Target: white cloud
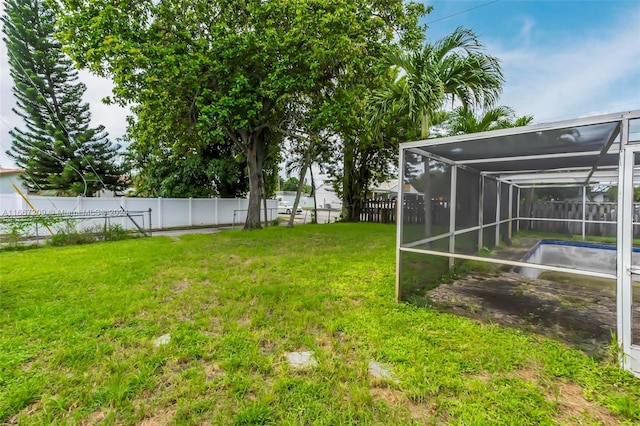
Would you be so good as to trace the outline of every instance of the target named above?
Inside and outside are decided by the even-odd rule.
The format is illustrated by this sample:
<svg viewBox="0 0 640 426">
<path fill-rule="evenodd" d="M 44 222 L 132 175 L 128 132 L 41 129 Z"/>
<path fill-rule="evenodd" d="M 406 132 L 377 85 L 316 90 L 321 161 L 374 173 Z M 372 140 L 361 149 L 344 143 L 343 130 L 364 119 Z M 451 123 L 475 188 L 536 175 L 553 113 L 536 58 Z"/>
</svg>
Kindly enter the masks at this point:
<svg viewBox="0 0 640 426">
<path fill-rule="evenodd" d="M 500 103 L 512 106 L 519 115 L 533 114 L 536 122 L 576 118 L 584 116 L 623 111 L 640 108 L 640 30 L 632 23 L 640 21 L 627 16 L 624 22 L 612 23 L 610 31 L 604 32 L 593 29 L 589 36 L 564 43 L 541 46 L 525 43 L 513 51 L 497 45 L 490 46 L 491 52 L 501 59 L 506 82 Z M 525 23 L 521 35 L 529 32 L 532 28 Z"/>
<path fill-rule="evenodd" d="M 518 38 L 525 46 L 529 46 L 531 41 L 532 32 L 535 26 L 535 22 L 532 18 L 528 17 L 523 17 L 522 19 L 523 21 Z"/>
<path fill-rule="evenodd" d="M 96 76 L 85 70 L 81 70 L 79 74 L 81 81 L 86 84 L 87 90 L 83 97 L 85 101 L 91 103 L 92 123 L 95 126 L 102 124 L 109 133 L 110 140 L 114 141 L 124 135 L 126 131 L 126 116 L 131 113 L 128 108 L 124 108 L 117 105 L 111 105 L 105 104 L 101 101 L 106 97 L 112 96 L 113 82 L 108 79 Z"/>
<path fill-rule="evenodd" d="M 9 73 L 9 66 L 7 60 L 6 45 L 2 42 L 0 45 L 0 167 L 6 168 L 10 168 L 14 166 L 13 162 L 6 156 L 5 151 L 9 149 L 11 145 L 10 137 L 8 131 L 12 128 L 21 124 L 21 119 L 11 111 L 14 105 L 14 101 L 11 90 L 13 83 Z"/>
</svg>

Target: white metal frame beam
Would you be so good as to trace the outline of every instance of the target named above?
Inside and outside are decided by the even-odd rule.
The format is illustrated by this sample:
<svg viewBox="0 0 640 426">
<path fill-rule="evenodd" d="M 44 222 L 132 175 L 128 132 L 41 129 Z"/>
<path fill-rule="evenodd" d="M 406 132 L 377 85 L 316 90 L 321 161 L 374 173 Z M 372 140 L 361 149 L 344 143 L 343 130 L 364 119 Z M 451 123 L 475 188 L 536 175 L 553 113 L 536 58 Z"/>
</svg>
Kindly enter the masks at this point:
<svg viewBox="0 0 640 426">
<path fill-rule="evenodd" d="M 633 192 L 634 182 L 640 182 L 640 166 L 635 165 L 636 152 L 640 157 L 640 144 L 629 146 L 629 120 L 640 120 L 640 110 L 626 112 L 487 132 L 436 139 L 423 140 L 402 144 L 399 161 L 400 183 L 404 182 L 405 152 L 409 151 L 451 166 L 450 224 L 449 232 L 412 242 L 403 244 L 404 217 L 402 203 L 398 207 L 396 299 L 401 299 L 402 252 L 408 252 L 447 257 L 451 259 L 467 259 L 514 266 L 519 266 L 605 278 L 617 279 L 617 322 L 618 338 L 625 355 L 621 363 L 625 367 L 640 375 L 640 345 L 635 346 L 631 340 L 631 298 L 632 294 L 631 273 L 640 275 L 640 267 L 636 270 L 631 264 L 633 221 Z M 617 270 L 616 275 L 558 267 L 455 253 L 455 236 L 469 232 L 479 231 L 478 246 L 482 247 L 484 229 L 496 226 L 496 244 L 500 244 L 500 224 L 509 223 L 509 237 L 513 220 L 538 220 L 546 219 L 521 216 L 519 201 L 524 188 L 579 186 L 583 188 L 582 197 L 583 214 L 581 219 L 563 219 L 564 222 L 581 222 L 584 239 L 587 223 L 612 223 L 612 221 L 593 221 L 586 218 L 586 186 L 594 183 L 618 185 L 617 250 Z M 598 151 L 594 150 L 537 155 L 522 152 L 511 157 L 479 158 L 458 161 L 429 152 L 430 147 L 504 137 L 601 124 L 617 123 Z M 456 230 L 457 169 L 464 169 L 478 174 L 480 190 L 478 220 L 477 226 Z M 524 170 L 481 171 L 482 164 L 520 161 L 561 159 L 576 157 L 593 157 L 593 162 L 585 167 L 544 168 Z M 495 222 L 485 224 L 484 210 L 487 200 L 484 193 L 487 187 L 487 179 L 493 179 L 497 185 Z M 418 247 L 443 238 L 449 238 L 449 253 Z M 502 202 L 509 202 L 508 218 L 502 221 L 501 206 Z M 618 155 L 618 166 L 600 165 L 606 157 L 608 165 L 612 155 Z M 514 218 L 513 203 L 516 187 L 518 200 Z M 401 184 L 398 200 L 403 200 L 404 192 Z M 503 189 L 503 183 L 510 185 L 508 192 Z"/>
<path fill-rule="evenodd" d="M 640 118 L 640 110 L 636 110 L 623 113 L 616 113 L 550 123 L 542 123 L 534 125 L 503 129 L 491 131 L 442 138 L 426 139 L 401 144 L 403 149 L 416 148 L 423 148 L 435 145 L 442 145 L 473 140 L 478 140 L 523 134 L 585 126 L 609 123 L 618 122 L 625 118 Z"/>
<path fill-rule="evenodd" d="M 609 279 L 616 279 L 616 275 L 606 273 L 574 269 L 526 262 L 477 256 L 454 253 L 450 253 L 406 247 L 401 247 L 399 251 L 418 253 L 428 255 L 433 255 L 441 257 L 451 257 L 457 259 L 474 260 L 497 264 L 507 265 L 517 267 L 522 267 L 538 269 L 546 271 L 560 272 L 583 275 L 593 277 Z"/>
<path fill-rule="evenodd" d="M 449 252 L 455 252 L 456 213 L 457 207 L 457 177 L 458 167 L 454 165 L 451 169 L 451 180 L 449 206 L 449 214 L 450 212 L 449 221 L 449 231 L 450 235 L 449 240 Z M 449 258 L 449 269 L 452 270 L 455 262 L 453 258 Z"/>
<path fill-rule="evenodd" d="M 621 128 L 621 123 L 618 123 L 616 127 L 613 131 L 609 139 L 605 144 L 602 149 L 600 154 L 596 162 L 593 166 L 587 178 L 584 183 L 588 184 L 591 178 L 597 169 L 600 162 L 607 154 L 612 145 L 620 134 Z"/>
<path fill-rule="evenodd" d="M 457 161 L 456 164 L 462 165 L 466 165 L 490 163 L 511 162 L 516 161 L 539 160 L 561 158 L 590 157 L 599 155 L 600 151 L 582 151 L 580 152 L 558 153 L 554 154 L 534 155 L 528 155 L 504 157 L 497 157 Z"/>
</svg>

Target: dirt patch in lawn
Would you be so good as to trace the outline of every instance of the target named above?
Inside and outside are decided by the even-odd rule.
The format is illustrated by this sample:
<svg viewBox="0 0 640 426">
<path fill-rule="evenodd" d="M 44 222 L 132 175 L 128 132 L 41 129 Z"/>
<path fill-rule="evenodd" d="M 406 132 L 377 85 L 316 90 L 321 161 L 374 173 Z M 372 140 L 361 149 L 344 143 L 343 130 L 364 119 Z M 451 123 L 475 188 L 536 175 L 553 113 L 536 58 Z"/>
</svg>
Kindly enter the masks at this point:
<svg viewBox="0 0 640 426">
<path fill-rule="evenodd" d="M 603 425 L 616 425 L 620 424 L 620 420 L 607 410 L 594 402 L 585 399 L 582 388 L 575 384 L 571 383 L 560 383 L 558 391 L 558 396 L 557 401 L 559 405 L 559 415 L 557 419 L 558 423 L 570 424 L 577 421 L 582 425 L 584 420 L 596 422 Z M 573 419 L 570 413 L 580 413 L 583 418 Z"/>
<path fill-rule="evenodd" d="M 615 283 L 606 283 L 587 277 L 566 274 L 560 278 L 550 273 L 549 279 L 529 279 L 513 272 L 506 265 L 498 272 L 487 272 L 475 273 L 450 283 L 443 284 L 425 293 L 430 301 L 441 310 L 480 320 L 533 331 L 570 344 L 592 355 L 602 355 L 611 341 L 612 335 L 616 330 L 616 316 Z M 495 258 L 520 260 L 538 240 L 526 238 L 505 249 L 492 253 Z M 640 327 L 636 327 L 633 338 L 640 342 Z M 640 303 L 633 308 L 638 310 Z"/>
<path fill-rule="evenodd" d="M 620 420 L 610 411 L 594 402 L 587 399 L 582 388 L 575 383 L 557 380 L 553 381 L 542 379 L 539 370 L 532 368 L 524 368 L 513 372 L 501 374 L 481 373 L 468 376 L 486 383 L 501 378 L 516 378 L 531 383 L 540 389 L 546 399 L 556 404 L 557 408 L 554 418 L 554 424 L 589 424 L 612 425 L 620 424 Z"/>
<path fill-rule="evenodd" d="M 444 422 L 444 418 L 438 413 L 435 405 L 426 401 L 419 403 L 408 398 L 399 390 L 387 387 L 373 387 L 370 391 L 373 398 L 385 401 L 389 405 L 397 408 L 402 407 L 407 409 L 412 420 L 418 421 L 422 424 L 440 424 Z"/>
<path fill-rule="evenodd" d="M 475 274 L 448 284 L 443 284 L 427 293 L 428 297 L 442 310 L 477 319 L 514 327 L 528 329 L 579 347 L 591 354 L 600 353 L 611 340 L 611 333 L 616 330 L 616 301 L 606 290 L 576 285 L 569 288 L 561 283 L 543 280 L 531 280 L 510 272 L 504 272 L 498 275 L 492 274 Z"/>
<path fill-rule="evenodd" d="M 176 409 L 172 407 L 170 408 L 160 409 L 148 417 L 142 420 L 139 424 L 141 426 L 162 426 L 170 424 L 176 413 Z"/>
</svg>

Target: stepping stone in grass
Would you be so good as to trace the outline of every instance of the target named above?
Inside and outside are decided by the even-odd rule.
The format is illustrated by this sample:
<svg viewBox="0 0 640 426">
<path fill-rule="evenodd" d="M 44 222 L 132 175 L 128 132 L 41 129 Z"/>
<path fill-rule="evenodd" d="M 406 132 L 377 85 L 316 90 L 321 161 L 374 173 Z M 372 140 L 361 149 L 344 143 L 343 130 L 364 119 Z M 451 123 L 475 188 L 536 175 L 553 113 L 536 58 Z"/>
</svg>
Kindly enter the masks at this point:
<svg viewBox="0 0 640 426">
<path fill-rule="evenodd" d="M 170 334 L 165 334 L 155 339 L 154 344 L 157 347 L 168 344 L 170 342 L 171 338 Z"/>
<path fill-rule="evenodd" d="M 370 361 L 368 367 L 369 374 L 375 378 L 390 381 L 394 383 L 399 383 L 399 381 L 392 373 L 389 365 L 380 363 L 375 361 Z"/>
<path fill-rule="evenodd" d="M 297 370 L 301 369 L 310 368 L 317 366 L 317 362 L 314 357 L 312 352 L 289 352 L 285 354 L 290 367 Z"/>
</svg>

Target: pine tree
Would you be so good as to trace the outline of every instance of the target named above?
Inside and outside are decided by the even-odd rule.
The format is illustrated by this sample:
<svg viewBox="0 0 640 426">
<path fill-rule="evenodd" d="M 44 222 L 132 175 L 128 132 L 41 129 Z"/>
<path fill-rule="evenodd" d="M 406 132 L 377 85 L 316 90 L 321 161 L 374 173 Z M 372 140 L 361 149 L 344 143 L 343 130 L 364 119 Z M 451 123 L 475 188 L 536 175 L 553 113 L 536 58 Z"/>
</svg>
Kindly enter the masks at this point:
<svg viewBox="0 0 640 426">
<path fill-rule="evenodd" d="M 91 116 L 88 103 L 82 103 L 82 97 L 87 87 L 78 80 L 78 74 L 69 58 L 63 53 L 61 44 L 54 38 L 56 23 L 54 11 L 47 5 L 46 0 L 5 0 L 5 14 L 2 18 L 4 36 L 9 58 L 10 74 L 14 81 L 13 91 L 17 107 L 12 110 L 24 120 L 24 129 L 15 128 L 11 131 L 12 145 L 7 153 L 15 162 L 17 166 L 26 170 L 22 177 L 27 188 L 32 191 L 53 190 L 60 194 L 90 195 L 102 189 L 117 189 L 121 186 L 119 181 L 122 171 L 115 161 L 120 146 L 110 143 L 103 126 L 90 127 Z"/>
</svg>

